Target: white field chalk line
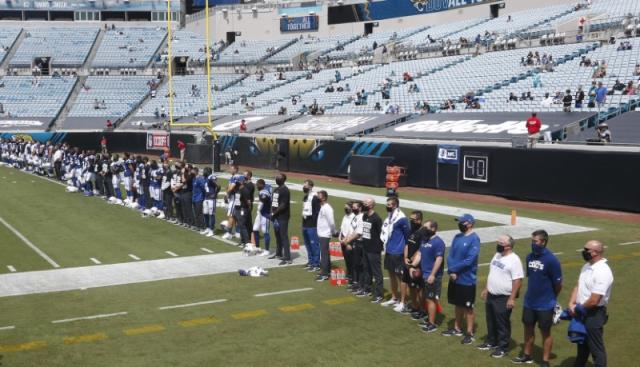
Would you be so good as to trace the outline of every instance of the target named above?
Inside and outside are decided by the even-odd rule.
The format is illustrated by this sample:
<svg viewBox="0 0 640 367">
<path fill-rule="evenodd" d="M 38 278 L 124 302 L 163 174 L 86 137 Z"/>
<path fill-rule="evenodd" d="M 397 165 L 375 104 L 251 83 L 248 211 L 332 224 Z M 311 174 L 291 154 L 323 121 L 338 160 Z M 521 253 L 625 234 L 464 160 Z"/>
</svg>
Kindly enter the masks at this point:
<svg viewBox="0 0 640 367">
<path fill-rule="evenodd" d="M 204 247 L 200 249 L 203 251 L 209 253 L 213 253 L 215 252 L 207 248 L 205 248 Z"/>
<path fill-rule="evenodd" d="M 216 300 L 212 300 L 185 304 L 168 306 L 158 307 L 159 310 L 168 310 L 173 309 L 190 307 L 203 305 L 219 303 L 225 302 L 228 300 L 226 299 L 220 299 Z"/>
<path fill-rule="evenodd" d="M 11 330 L 15 329 L 15 326 L 3 326 L 5 327 L 0 327 L 0 331 L 5 330 Z"/>
<path fill-rule="evenodd" d="M 7 266 L 7 267 L 10 272 L 16 272 L 16 268 L 10 265 Z"/>
<path fill-rule="evenodd" d="M 113 317 L 118 316 L 123 316 L 129 314 L 126 312 L 116 312 L 118 313 L 103 314 L 81 317 L 67 319 L 57 320 L 52 321 L 53 324 L 72 322 L 76 321 L 85 320 L 89 320 L 105 318 Z"/>
<path fill-rule="evenodd" d="M 94 258 L 90 258 L 90 259 L 93 263 L 98 265 L 102 264 L 98 259 Z"/>
<path fill-rule="evenodd" d="M 164 252 L 173 257 L 177 257 L 179 256 L 175 253 L 171 251 L 166 251 Z"/>
<path fill-rule="evenodd" d="M 299 288 L 301 289 L 296 289 L 281 291 L 267 293 L 263 293 L 255 294 L 254 297 L 263 297 L 267 296 L 285 294 L 301 292 L 313 290 L 313 288 Z"/>
<path fill-rule="evenodd" d="M 139 261 L 140 259 L 139 257 L 133 254 L 129 254 L 128 256 L 134 260 Z"/>
<path fill-rule="evenodd" d="M 640 241 L 634 241 L 632 242 L 627 242 L 618 244 L 621 246 L 624 246 L 636 244 L 640 244 Z"/>
<path fill-rule="evenodd" d="M 0 222 L 24 242 L 28 246 L 52 266 L 59 269 L 60 265 L 58 264 L 45 253 L 40 249 L 36 246 L 23 235 L 1 217 L 0 218 Z"/>
</svg>

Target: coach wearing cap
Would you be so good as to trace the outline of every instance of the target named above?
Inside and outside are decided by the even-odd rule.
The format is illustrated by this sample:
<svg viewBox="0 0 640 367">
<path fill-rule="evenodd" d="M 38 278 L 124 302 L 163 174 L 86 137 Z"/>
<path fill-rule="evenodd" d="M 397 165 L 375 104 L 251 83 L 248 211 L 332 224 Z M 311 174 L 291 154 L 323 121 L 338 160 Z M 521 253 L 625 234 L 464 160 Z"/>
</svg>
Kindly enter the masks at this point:
<svg viewBox="0 0 640 367">
<path fill-rule="evenodd" d="M 587 262 L 582 268 L 579 276 L 578 285 L 573 289 L 569 303 L 569 309 L 574 316 L 582 317 L 587 333 L 586 341 L 582 344 L 577 344 L 577 355 L 574 367 L 584 367 L 591 353 L 595 367 L 606 367 L 607 359 L 603 336 L 603 327 L 606 323 L 608 318 L 606 306 L 609 300 L 614 277 L 606 259 L 603 257 L 604 247 L 601 242 L 592 240 L 586 243 L 582 252 L 583 259 Z"/>
</svg>

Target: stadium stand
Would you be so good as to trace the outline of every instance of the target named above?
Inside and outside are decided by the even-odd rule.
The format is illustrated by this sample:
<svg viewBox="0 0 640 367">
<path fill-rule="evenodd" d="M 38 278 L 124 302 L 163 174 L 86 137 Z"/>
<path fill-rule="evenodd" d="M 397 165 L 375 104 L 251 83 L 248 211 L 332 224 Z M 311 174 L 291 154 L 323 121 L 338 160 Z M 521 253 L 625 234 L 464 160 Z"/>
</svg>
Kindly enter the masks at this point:
<svg viewBox="0 0 640 367">
<path fill-rule="evenodd" d="M 158 27 L 122 28 L 119 27 L 115 29 L 109 29 L 105 31 L 105 35 L 100 45 L 92 64 L 93 67 L 100 68 L 142 68 L 148 65 L 166 37 L 166 32 L 165 28 Z"/>
<path fill-rule="evenodd" d="M 357 39 L 357 36 L 333 36 L 320 38 L 311 36 L 307 36 L 299 39 L 294 39 L 295 42 L 274 55 L 268 58 L 267 62 L 272 64 L 285 63 L 289 63 L 291 59 L 299 55 L 315 55 L 315 57 L 324 55 L 337 48 L 348 44 Z"/>
<path fill-rule="evenodd" d="M 38 28 L 36 29 L 25 29 L 25 36 L 10 63 L 11 67 L 30 68 L 35 58 L 40 57 L 51 57 L 51 67 L 80 67 L 85 63 L 91 49 L 95 42 L 98 32 L 98 28 Z"/>
<path fill-rule="evenodd" d="M 206 41 L 204 36 L 196 33 L 184 30 L 177 30 L 172 33 L 172 55 L 175 57 L 187 57 L 198 64 L 203 64 L 206 60 Z M 219 43 L 210 46 L 210 51 L 214 53 L 218 52 L 221 47 Z M 167 55 L 168 51 L 165 49 L 163 56 Z"/>
<path fill-rule="evenodd" d="M 418 28 L 415 28 L 399 30 L 400 31 L 374 33 L 364 36 L 335 50 L 328 53 L 327 56 L 334 59 L 340 59 L 362 55 L 366 55 L 370 54 L 374 51 L 373 47 L 374 43 L 379 47 L 391 42 L 399 42 L 404 39 L 422 31 L 424 31 L 425 27 Z"/>
<path fill-rule="evenodd" d="M 242 40 L 229 45 L 226 49 L 219 54 L 218 64 L 250 64 L 257 63 L 272 55 L 281 51 L 296 40 L 284 40 L 262 41 Z"/>
<path fill-rule="evenodd" d="M 4 86 L 0 91 L 0 102 L 4 108 L 5 114 L 15 117 L 55 117 L 59 112 L 68 98 L 75 84 L 77 78 L 73 77 L 40 77 L 36 78 L 28 76 L 6 76 L 1 79 Z"/>
<path fill-rule="evenodd" d="M 69 116 L 76 117 L 99 117 L 103 116 L 116 117 L 122 117 L 128 114 L 150 91 L 150 82 L 156 82 L 155 79 L 145 76 L 128 76 L 126 77 L 114 76 L 103 77 L 89 76 L 85 82 L 71 109 Z"/>
<path fill-rule="evenodd" d="M 9 27 L 0 29 L 0 63 L 2 63 L 11 47 L 13 46 L 21 31 L 21 28 L 14 28 Z"/>
</svg>

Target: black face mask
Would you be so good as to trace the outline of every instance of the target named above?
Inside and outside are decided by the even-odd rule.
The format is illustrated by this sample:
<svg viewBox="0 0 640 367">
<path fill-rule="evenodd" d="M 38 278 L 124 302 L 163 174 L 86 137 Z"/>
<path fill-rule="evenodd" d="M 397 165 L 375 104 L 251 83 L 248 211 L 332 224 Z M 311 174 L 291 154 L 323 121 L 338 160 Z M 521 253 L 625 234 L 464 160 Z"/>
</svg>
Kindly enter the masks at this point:
<svg viewBox="0 0 640 367">
<path fill-rule="evenodd" d="M 497 244 L 496 249 L 497 252 L 502 254 L 504 252 L 505 248 L 503 245 Z"/>
<path fill-rule="evenodd" d="M 394 211 L 395 209 L 391 207 L 387 207 L 389 206 L 385 207 L 387 212 L 389 212 L 389 213 Z"/>
<path fill-rule="evenodd" d="M 424 237 L 424 238 L 429 239 L 435 235 L 435 232 L 427 228 L 423 227 L 422 229 L 422 233 Z"/>
<path fill-rule="evenodd" d="M 344 210 L 346 215 L 347 214 L 351 214 L 352 212 L 352 210 L 350 209 L 346 208 Z"/>
<path fill-rule="evenodd" d="M 418 231 L 421 227 L 421 223 L 411 222 L 410 221 L 411 231 L 414 232 Z"/>
<path fill-rule="evenodd" d="M 303 187 L 303 191 L 305 194 L 309 193 L 310 189 L 311 188 L 305 187 Z"/>
<path fill-rule="evenodd" d="M 467 226 L 463 223 L 458 223 L 458 227 L 460 231 L 460 232 L 465 233 L 467 230 Z"/>
<path fill-rule="evenodd" d="M 353 209 L 353 213 L 357 215 L 360 213 L 360 209 Z"/>
<path fill-rule="evenodd" d="M 584 260 L 584 261 L 588 262 L 592 260 L 592 256 L 590 252 L 586 250 L 583 250 L 582 253 L 581 253 Z"/>
<path fill-rule="evenodd" d="M 275 181 L 278 186 L 282 186 L 284 184 L 284 180 L 280 178 L 276 179 Z"/>
</svg>

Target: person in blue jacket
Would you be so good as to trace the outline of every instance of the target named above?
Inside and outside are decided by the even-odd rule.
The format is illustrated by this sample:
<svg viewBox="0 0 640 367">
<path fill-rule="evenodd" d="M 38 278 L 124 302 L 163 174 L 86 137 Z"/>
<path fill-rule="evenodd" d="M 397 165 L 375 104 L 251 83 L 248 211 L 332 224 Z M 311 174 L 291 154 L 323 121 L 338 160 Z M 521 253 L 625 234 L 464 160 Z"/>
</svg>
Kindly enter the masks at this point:
<svg viewBox="0 0 640 367">
<path fill-rule="evenodd" d="M 203 205 L 205 198 L 207 182 L 207 178 L 202 174 L 200 174 L 198 168 L 194 167 L 192 172 L 194 173 L 195 177 L 193 183 L 192 200 L 192 204 L 195 217 L 195 225 L 200 232 L 205 235 L 205 227 Z"/>
<path fill-rule="evenodd" d="M 470 214 L 464 214 L 456 219 L 460 232 L 454 237 L 447 257 L 449 280 L 447 296 L 449 303 L 455 306 L 455 324 L 453 328 L 443 332 L 442 336 L 464 336 L 461 344 L 470 345 L 475 341 L 474 332 L 475 315 L 474 310 L 477 277 L 478 259 L 480 248 L 480 237 L 474 232 L 475 218 Z M 466 334 L 462 330 L 462 325 L 466 319 Z"/>
</svg>

